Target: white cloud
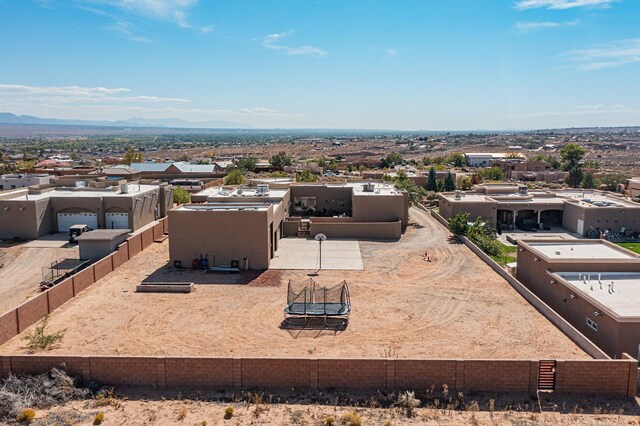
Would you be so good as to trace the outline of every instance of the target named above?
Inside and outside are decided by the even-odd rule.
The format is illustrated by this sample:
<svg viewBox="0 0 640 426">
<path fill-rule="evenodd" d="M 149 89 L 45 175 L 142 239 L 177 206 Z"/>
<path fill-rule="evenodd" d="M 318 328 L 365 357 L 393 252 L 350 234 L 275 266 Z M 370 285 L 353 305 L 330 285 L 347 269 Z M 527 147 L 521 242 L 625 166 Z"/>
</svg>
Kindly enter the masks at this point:
<svg viewBox="0 0 640 426">
<path fill-rule="evenodd" d="M 628 39 L 615 41 L 607 44 L 601 44 L 593 46 L 589 48 L 572 50 L 564 55 L 567 59 L 575 64 L 573 67 L 582 70 L 597 70 L 616 67 L 640 62 L 640 38 Z"/>
<path fill-rule="evenodd" d="M 617 0 L 520 0 L 515 3 L 515 9 L 522 10 L 538 8 L 544 8 L 552 10 L 561 10 L 582 7 L 608 7 Z"/>
<path fill-rule="evenodd" d="M 114 25 L 107 27 L 107 29 L 111 30 L 118 33 L 122 35 L 130 40 L 141 43 L 151 43 L 151 40 L 146 37 L 135 34 L 134 27 L 130 22 L 122 20 L 117 20 Z"/>
<path fill-rule="evenodd" d="M 529 32 L 549 28 L 555 28 L 577 26 L 579 23 L 578 19 L 573 21 L 562 22 L 548 21 L 526 22 L 518 22 L 514 25 L 514 29 L 518 32 L 522 33 Z"/>
<path fill-rule="evenodd" d="M 390 56 L 394 56 L 392 57 L 398 56 L 398 52 L 397 50 L 392 48 L 389 48 L 385 50 L 384 53 Z"/>
<path fill-rule="evenodd" d="M 295 33 L 292 31 L 270 34 L 262 38 L 262 43 L 265 48 L 273 50 L 281 51 L 288 55 L 307 55 L 319 57 L 322 57 L 328 54 L 328 52 L 314 46 L 305 45 L 293 47 L 287 45 L 281 44 L 281 41 Z"/>
<path fill-rule="evenodd" d="M 10 84 L 0 84 L 0 111 L 51 117 L 54 110 L 56 118 L 106 120 L 127 119 L 132 113 L 142 115 L 146 118 L 161 118 L 174 117 L 192 121 L 220 117 L 243 117 L 259 119 L 291 118 L 302 117 L 302 114 L 286 113 L 270 108 L 260 107 L 231 109 L 217 108 L 185 108 L 180 106 L 190 102 L 188 99 L 147 95 L 134 95 L 132 90 L 128 88 L 85 87 L 79 86 L 37 86 Z"/>
<path fill-rule="evenodd" d="M 187 17 L 188 11 L 199 2 L 196 0 L 80 0 L 86 3 L 91 3 L 97 5 L 104 5 L 116 8 L 145 17 L 157 20 L 173 22 L 181 27 L 190 28 Z"/>
<path fill-rule="evenodd" d="M 214 31 L 215 27 L 214 25 L 208 25 L 206 26 L 202 26 L 198 29 L 198 33 L 202 35 L 208 34 Z"/>
<path fill-rule="evenodd" d="M 576 107 L 576 109 L 580 110 L 593 111 L 608 111 L 619 110 L 624 109 L 624 105 L 610 105 L 610 106 L 602 104 L 595 104 L 593 105 L 581 105 Z"/>
</svg>

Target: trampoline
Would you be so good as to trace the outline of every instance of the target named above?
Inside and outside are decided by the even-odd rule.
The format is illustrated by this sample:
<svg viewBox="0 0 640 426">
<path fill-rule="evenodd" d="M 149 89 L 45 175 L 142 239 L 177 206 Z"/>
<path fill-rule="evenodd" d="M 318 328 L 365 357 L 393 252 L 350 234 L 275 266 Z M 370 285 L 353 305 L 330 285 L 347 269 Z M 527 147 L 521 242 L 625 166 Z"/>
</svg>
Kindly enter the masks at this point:
<svg viewBox="0 0 640 426">
<path fill-rule="evenodd" d="M 294 283 L 290 280 L 288 286 L 287 304 L 284 309 L 285 321 L 293 319 L 304 319 L 305 323 L 309 318 L 322 318 L 327 326 L 336 324 L 329 324 L 329 319 L 334 318 L 338 319 L 340 323 L 346 323 L 351 310 L 351 306 L 348 285 L 345 281 L 331 288 L 318 286 L 313 279 L 300 283 Z"/>
</svg>

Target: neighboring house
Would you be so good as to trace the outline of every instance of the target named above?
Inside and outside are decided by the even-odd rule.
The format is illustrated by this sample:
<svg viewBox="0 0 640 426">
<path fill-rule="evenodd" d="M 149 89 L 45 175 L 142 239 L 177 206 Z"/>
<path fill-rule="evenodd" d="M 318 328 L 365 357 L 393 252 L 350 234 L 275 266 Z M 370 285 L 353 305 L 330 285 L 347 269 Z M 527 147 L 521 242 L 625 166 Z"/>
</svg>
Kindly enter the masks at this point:
<svg viewBox="0 0 640 426">
<path fill-rule="evenodd" d="M 467 192 L 439 193 L 439 212 L 446 220 L 461 212 L 471 213 L 469 220 L 473 221 L 480 216 L 494 227 L 505 229 L 517 228 L 527 230 L 549 227 L 561 227 L 584 236 L 597 236 L 606 230 L 617 233 L 622 232 L 632 234 L 640 231 L 640 204 L 634 203 L 622 196 L 614 193 L 594 190 L 566 190 L 528 191 L 526 186 L 503 184 L 484 184 L 475 186 L 475 191 Z"/>
<path fill-rule="evenodd" d="M 498 160 L 515 159 L 519 158 L 526 161 L 526 157 L 520 153 L 465 153 L 466 162 L 468 166 L 475 167 L 486 167 L 490 166 L 493 161 Z"/>
<path fill-rule="evenodd" d="M 26 187 L 36 185 L 49 184 L 51 176 L 47 174 L 8 174 L 0 176 L 0 191 Z"/>
<path fill-rule="evenodd" d="M 518 246 L 516 275 L 518 279 L 544 302 L 611 357 L 620 358 L 624 352 L 638 358 L 640 351 L 640 255 L 603 240 L 564 240 L 536 241 L 518 240 Z"/>
<path fill-rule="evenodd" d="M 192 164 L 188 162 L 166 162 L 164 163 L 132 163 L 129 168 L 141 173 L 142 178 L 147 179 L 160 179 L 167 180 L 179 178 L 216 178 L 226 176 L 226 168 L 222 167 L 218 163 L 208 164 Z"/>
<path fill-rule="evenodd" d="M 90 180 L 75 180 L 68 178 L 58 180 L 54 184 L 18 189 L 0 194 L 0 239 L 10 239 L 16 237 L 28 239 L 35 239 L 45 234 L 68 231 L 69 227 L 75 224 L 85 224 L 94 229 L 130 229 L 134 231 L 159 218 L 164 217 L 173 204 L 172 187 L 167 184 L 145 184 L 110 181 L 102 179 Z"/>
</svg>

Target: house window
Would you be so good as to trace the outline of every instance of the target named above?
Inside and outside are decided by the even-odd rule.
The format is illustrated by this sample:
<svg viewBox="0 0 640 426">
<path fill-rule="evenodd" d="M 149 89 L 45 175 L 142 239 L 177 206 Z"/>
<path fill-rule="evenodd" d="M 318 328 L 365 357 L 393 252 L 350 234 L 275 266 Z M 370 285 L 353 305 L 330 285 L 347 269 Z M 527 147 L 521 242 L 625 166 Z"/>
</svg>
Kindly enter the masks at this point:
<svg viewBox="0 0 640 426">
<path fill-rule="evenodd" d="M 586 322 L 587 326 L 588 326 L 593 329 L 593 330 L 597 332 L 598 330 L 598 324 L 589 318 L 587 316 Z"/>
</svg>

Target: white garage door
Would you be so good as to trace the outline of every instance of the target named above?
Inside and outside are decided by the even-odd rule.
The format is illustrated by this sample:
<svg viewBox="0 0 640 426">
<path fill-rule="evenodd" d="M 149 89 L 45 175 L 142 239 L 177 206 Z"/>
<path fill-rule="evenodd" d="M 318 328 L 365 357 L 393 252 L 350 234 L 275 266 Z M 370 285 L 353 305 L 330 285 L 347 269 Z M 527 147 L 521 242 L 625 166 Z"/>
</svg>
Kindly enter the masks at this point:
<svg viewBox="0 0 640 426">
<path fill-rule="evenodd" d="M 105 228 L 110 229 L 130 229 L 129 226 L 128 213 L 106 213 L 105 218 L 106 216 Z"/>
<path fill-rule="evenodd" d="M 67 233 L 70 227 L 76 224 L 84 224 L 88 225 L 92 229 L 97 229 L 98 226 L 97 221 L 97 214 L 93 213 L 58 213 L 57 216 L 58 228 L 58 232 L 63 232 Z"/>
</svg>

